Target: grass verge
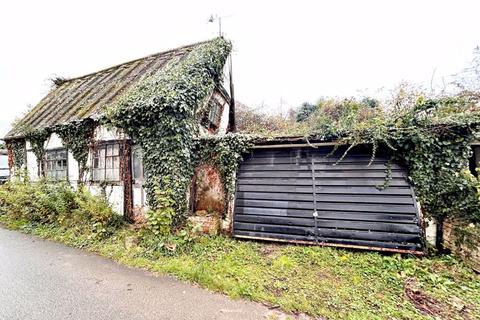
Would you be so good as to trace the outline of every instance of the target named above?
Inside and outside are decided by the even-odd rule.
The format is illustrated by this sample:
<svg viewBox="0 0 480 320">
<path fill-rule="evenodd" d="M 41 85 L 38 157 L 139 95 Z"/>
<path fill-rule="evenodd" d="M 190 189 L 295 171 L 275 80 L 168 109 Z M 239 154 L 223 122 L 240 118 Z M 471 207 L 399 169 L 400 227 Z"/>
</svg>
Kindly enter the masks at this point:
<svg viewBox="0 0 480 320">
<path fill-rule="evenodd" d="M 290 312 L 303 312 L 312 316 L 332 319 L 480 319 L 480 275 L 476 274 L 461 262 L 450 256 L 428 257 L 421 258 L 320 247 L 270 244 L 236 240 L 224 237 L 197 237 L 177 246 L 175 239 L 146 244 L 138 230 L 133 230 L 128 226 L 121 227 L 113 235 L 103 239 L 83 235 L 73 230 L 55 225 L 33 224 L 25 220 L 16 220 L 8 216 L 0 215 L 0 223 L 6 227 L 95 252 L 125 265 L 147 269 L 157 273 L 173 275 L 180 279 L 196 283 L 205 288 L 224 293 L 233 298 L 244 298 L 269 304 Z"/>
</svg>

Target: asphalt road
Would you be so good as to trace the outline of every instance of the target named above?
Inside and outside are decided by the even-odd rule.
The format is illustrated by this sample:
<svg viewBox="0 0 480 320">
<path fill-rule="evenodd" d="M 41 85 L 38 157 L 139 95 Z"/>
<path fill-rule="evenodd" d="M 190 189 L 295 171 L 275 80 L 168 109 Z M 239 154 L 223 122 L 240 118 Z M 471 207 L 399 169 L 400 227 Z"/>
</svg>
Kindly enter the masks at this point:
<svg viewBox="0 0 480 320">
<path fill-rule="evenodd" d="M 28 319 L 96 319 L 253 319 L 265 319 L 271 312 L 263 305 L 240 300 L 231 300 L 225 296 L 211 293 L 198 287 L 183 283 L 171 277 L 158 276 L 142 270 L 127 268 L 107 259 L 86 252 L 17 232 L 6 230 L 0 227 L 0 320 Z"/>
</svg>

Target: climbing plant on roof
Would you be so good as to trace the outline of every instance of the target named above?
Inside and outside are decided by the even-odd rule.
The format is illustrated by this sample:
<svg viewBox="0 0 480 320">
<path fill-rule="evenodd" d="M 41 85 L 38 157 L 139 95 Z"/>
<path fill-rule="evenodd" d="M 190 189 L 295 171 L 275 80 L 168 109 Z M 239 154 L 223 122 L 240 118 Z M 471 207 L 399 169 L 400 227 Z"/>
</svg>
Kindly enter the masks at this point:
<svg viewBox="0 0 480 320">
<path fill-rule="evenodd" d="M 143 80 L 117 102 L 106 109 L 106 117 L 112 126 L 122 128 L 144 151 L 143 161 L 146 174 L 146 181 L 145 185 L 151 210 L 148 215 L 149 224 L 156 233 L 166 233 L 173 224 L 180 221 L 186 211 L 186 196 L 193 172 L 194 161 L 191 151 L 194 145 L 194 138 L 198 136 L 198 109 L 205 105 L 216 85 L 221 82 L 223 67 L 231 50 L 231 43 L 222 38 L 217 39 L 198 45 L 184 57 L 174 59 L 157 73 Z"/>
</svg>

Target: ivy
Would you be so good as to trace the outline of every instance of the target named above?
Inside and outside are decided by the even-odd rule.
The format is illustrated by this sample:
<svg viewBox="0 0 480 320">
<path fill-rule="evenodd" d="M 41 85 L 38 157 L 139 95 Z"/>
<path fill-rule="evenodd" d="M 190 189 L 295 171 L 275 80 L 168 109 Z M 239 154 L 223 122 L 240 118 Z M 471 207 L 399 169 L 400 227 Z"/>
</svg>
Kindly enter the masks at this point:
<svg viewBox="0 0 480 320">
<path fill-rule="evenodd" d="M 9 151 L 9 166 L 12 165 L 14 166 L 12 167 L 18 170 L 22 169 L 26 164 L 26 150 L 25 139 L 15 139 L 7 141 L 7 148 Z M 10 156 L 11 153 L 11 158 Z"/>
<path fill-rule="evenodd" d="M 143 80 L 116 103 L 108 107 L 105 114 L 111 126 L 123 129 L 125 133 L 141 146 L 144 152 L 143 160 L 146 177 L 145 187 L 151 209 L 155 214 L 149 213 L 150 217 L 155 216 L 159 226 L 156 230 L 165 233 L 165 225 L 171 226 L 178 222 L 186 212 L 186 194 L 193 175 L 195 161 L 191 155 L 195 144 L 194 138 L 199 136 L 200 110 L 207 102 L 216 85 L 221 82 L 223 67 L 231 50 L 231 44 L 221 37 L 211 41 L 197 46 L 185 57 L 171 61 L 157 73 Z"/>
<path fill-rule="evenodd" d="M 55 126 L 52 131 L 60 137 L 64 146 L 71 152 L 74 158 L 79 163 L 79 182 L 83 181 L 85 173 L 86 173 L 88 168 L 87 164 L 89 151 L 93 140 L 94 131 L 97 124 L 95 120 L 89 119 Z"/>
<path fill-rule="evenodd" d="M 195 167 L 201 164 L 210 164 L 219 169 L 225 193 L 227 197 L 226 201 L 230 201 L 235 191 L 235 180 L 239 165 L 242 159 L 242 155 L 246 152 L 253 146 L 253 142 L 256 137 L 249 135 L 229 133 L 223 136 L 209 136 L 200 138 L 195 141 L 196 143 L 193 153 L 195 157 Z"/>
<path fill-rule="evenodd" d="M 65 148 L 72 152 L 73 157 L 79 164 L 79 181 L 83 181 L 84 174 L 87 170 L 87 163 L 90 146 L 93 140 L 94 130 L 97 124 L 93 119 L 85 119 L 81 121 L 75 121 L 64 124 L 60 124 L 50 128 L 35 129 L 21 124 L 21 123 L 14 125 L 18 133 L 24 136 L 26 139 L 14 139 L 9 143 L 13 148 L 13 156 L 14 166 L 19 168 L 26 163 L 25 144 L 25 140 L 29 140 L 32 151 L 36 156 L 39 172 L 42 173 L 43 160 L 45 155 L 45 143 L 52 133 L 56 133 L 60 137 Z M 23 146 L 19 145 L 23 142 Z"/>
<path fill-rule="evenodd" d="M 49 129 L 42 129 L 38 130 L 30 130 L 25 133 L 26 138 L 30 143 L 31 148 L 36 157 L 37 161 L 37 165 L 39 173 L 43 174 L 44 170 L 43 169 L 43 161 L 45 154 L 45 143 L 51 133 Z"/>
<path fill-rule="evenodd" d="M 351 145 L 342 157 L 356 145 L 369 144 L 373 146 L 372 157 L 373 161 L 377 147 L 381 146 L 388 151 L 393 159 L 404 164 L 408 170 L 409 178 L 415 188 L 416 194 L 426 216 L 435 218 L 442 222 L 445 218 L 461 218 L 466 221 L 480 222 L 480 204 L 478 190 L 479 180 L 468 171 L 469 159 L 472 153 L 470 146 L 478 134 L 480 127 L 480 114 L 474 102 L 461 96 L 442 97 L 426 99 L 421 96 L 414 103 L 401 109 L 388 112 L 377 107 L 368 106 L 352 100 L 346 100 L 340 103 L 324 105 L 309 120 L 314 132 L 310 135 L 322 140 L 336 140 L 340 144 Z M 387 180 L 391 173 L 387 171 Z"/>
</svg>

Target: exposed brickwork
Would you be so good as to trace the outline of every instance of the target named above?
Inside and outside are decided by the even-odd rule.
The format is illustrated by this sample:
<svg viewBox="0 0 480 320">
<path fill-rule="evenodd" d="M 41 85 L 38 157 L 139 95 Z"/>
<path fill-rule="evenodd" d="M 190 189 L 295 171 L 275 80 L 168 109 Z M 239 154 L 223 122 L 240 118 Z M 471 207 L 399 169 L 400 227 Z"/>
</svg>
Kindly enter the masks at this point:
<svg viewBox="0 0 480 320">
<path fill-rule="evenodd" d="M 205 211 L 209 213 L 214 213 L 222 217 L 225 213 L 225 195 L 219 171 L 211 165 L 201 165 L 195 170 L 194 202 L 194 213 L 201 211 Z"/>
</svg>

